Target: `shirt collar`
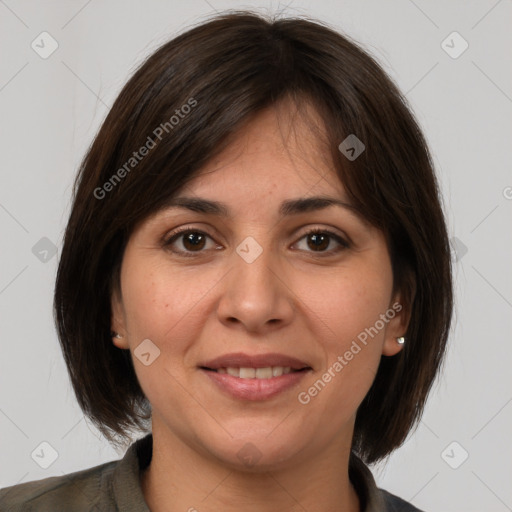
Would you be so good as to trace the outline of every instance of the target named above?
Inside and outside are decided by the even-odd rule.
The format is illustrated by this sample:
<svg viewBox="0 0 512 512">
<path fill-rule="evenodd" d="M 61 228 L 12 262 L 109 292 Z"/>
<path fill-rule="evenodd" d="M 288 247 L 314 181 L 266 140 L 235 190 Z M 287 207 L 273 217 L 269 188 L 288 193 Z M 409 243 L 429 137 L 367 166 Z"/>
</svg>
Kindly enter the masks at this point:
<svg viewBox="0 0 512 512">
<path fill-rule="evenodd" d="M 141 485 L 140 472 L 148 466 L 151 460 L 153 440 L 152 434 L 149 434 L 138 440 L 129 447 L 125 455 L 116 468 L 113 475 L 113 490 L 117 509 L 124 512 L 150 512 L 149 508 L 145 500 Z"/>
<path fill-rule="evenodd" d="M 360 501 L 360 508 L 361 512 L 382 512 L 387 510 L 382 493 L 378 487 L 370 470 L 362 460 L 353 452 L 351 452 L 349 463 L 349 478 L 357 493 Z"/>
<path fill-rule="evenodd" d="M 140 474 L 150 463 L 152 456 L 153 437 L 151 433 L 135 442 L 129 447 L 125 455 L 116 468 L 113 477 L 113 489 L 117 508 L 125 512 L 150 512 L 142 491 Z M 359 497 L 361 512 L 381 512 L 387 510 L 382 494 L 378 488 L 371 472 L 364 462 L 352 452 L 349 461 L 349 477 Z"/>
</svg>

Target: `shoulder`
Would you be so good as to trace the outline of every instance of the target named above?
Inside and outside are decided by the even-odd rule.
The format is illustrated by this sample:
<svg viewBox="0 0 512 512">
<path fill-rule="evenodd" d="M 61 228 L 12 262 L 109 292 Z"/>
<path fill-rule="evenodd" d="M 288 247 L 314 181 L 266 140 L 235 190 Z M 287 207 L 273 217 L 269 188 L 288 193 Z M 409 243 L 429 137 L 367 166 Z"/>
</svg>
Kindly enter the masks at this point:
<svg viewBox="0 0 512 512">
<path fill-rule="evenodd" d="M 377 486 L 370 468 L 352 451 L 349 461 L 349 475 L 353 485 L 360 498 L 361 507 L 364 512 L 423 512 L 408 502 L 397 496 Z"/>
<path fill-rule="evenodd" d="M 378 489 L 383 499 L 386 506 L 386 512 L 424 512 L 399 497 L 394 495 L 383 489 Z"/>
<path fill-rule="evenodd" d="M 23 483 L 0 489 L 0 510 L 8 512 L 28 512 L 32 511 L 43 512 L 79 512 L 93 510 L 95 506 L 100 510 L 108 510 L 111 493 L 112 475 L 119 461 L 112 461 L 94 467 L 60 476 L 55 476 Z"/>
</svg>

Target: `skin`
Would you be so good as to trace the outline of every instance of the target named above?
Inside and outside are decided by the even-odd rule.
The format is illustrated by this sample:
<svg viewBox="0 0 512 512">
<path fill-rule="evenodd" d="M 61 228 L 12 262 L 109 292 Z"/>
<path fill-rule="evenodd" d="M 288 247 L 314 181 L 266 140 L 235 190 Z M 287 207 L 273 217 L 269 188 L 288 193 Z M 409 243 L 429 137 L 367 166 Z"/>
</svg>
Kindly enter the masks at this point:
<svg viewBox="0 0 512 512">
<path fill-rule="evenodd" d="M 306 405 L 299 402 L 296 395 L 312 386 L 350 346 L 354 339 L 401 299 L 394 291 L 390 257 L 384 235 L 351 211 L 337 206 L 280 219 L 277 210 L 283 200 L 320 195 L 346 199 L 346 194 L 331 165 L 319 156 L 320 147 L 308 126 L 297 117 L 291 131 L 286 120 L 295 114 L 293 106 L 284 102 L 261 112 L 235 136 L 226 150 L 210 161 L 179 195 L 195 196 L 225 202 L 233 214 L 227 219 L 175 208 L 159 211 L 136 227 L 125 250 L 121 271 L 121 293 L 112 296 L 112 328 L 123 337 L 114 339 L 117 348 L 131 350 L 137 377 L 153 408 L 153 459 L 148 469 L 140 477 L 145 499 L 153 512 L 168 510 L 226 511 L 359 511 L 359 500 L 348 478 L 348 462 L 356 412 L 373 381 L 382 355 L 392 356 L 402 349 L 395 339 L 406 331 L 408 319 L 400 312 Z M 313 368 L 297 386 L 267 400 L 253 402 L 229 397 L 216 387 L 196 366 L 203 361 L 231 352 L 257 354 L 276 352 L 297 357 Z M 209 234 L 197 250 L 181 236 L 170 246 L 177 251 L 192 253 L 192 257 L 182 256 L 160 242 L 181 225 Z M 310 236 L 304 236 L 308 228 L 330 229 L 351 244 L 345 249 L 331 236 L 318 251 Z M 132 353 L 144 339 L 149 339 L 160 349 L 160 356 L 147 367 Z M 249 235 L 264 249 L 261 255 L 250 264 L 238 255 L 235 248 Z M 236 456 L 245 443 L 252 443 L 262 456 L 254 466 L 248 467 Z"/>
</svg>

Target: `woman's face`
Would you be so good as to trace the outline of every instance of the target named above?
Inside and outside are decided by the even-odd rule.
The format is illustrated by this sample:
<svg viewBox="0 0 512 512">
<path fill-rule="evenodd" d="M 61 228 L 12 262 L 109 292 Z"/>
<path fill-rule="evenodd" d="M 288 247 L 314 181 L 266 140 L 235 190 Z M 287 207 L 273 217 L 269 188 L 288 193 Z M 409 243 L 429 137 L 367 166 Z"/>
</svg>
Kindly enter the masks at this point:
<svg viewBox="0 0 512 512">
<path fill-rule="evenodd" d="M 130 349 L 139 382 L 153 408 L 153 428 L 209 458 L 232 466 L 253 465 L 262 469 L 284 467 L 327 455 L 335 447 L 350 446 L 356 412 L 374 379 L 382 354 L 391 356 L 401 350 L 395 339 L 406 331 L 399 296 L 392 296 L 392 270 L 385 237 L 348 207 L 333 205 L 322 208 L 280 210 L 284 202 L 321 196 L 348 202 L 334 170 L 319 155 L 313 138 L 298 116 L 291 132 L 278 125 L 275 108 L 261 112 L 218 157 L 209 162 L 177 196 L 222 203 L 228 213 L 202 212 L 175 206 L 162 210 L 136 227 L 126 247 L 121 270 L 121 297 L 113 297 L 113 328 L 125 337 L 113 340 L 119 348 Z M 177 228 L 187 231 L 175 236 Z"/>
</svg>

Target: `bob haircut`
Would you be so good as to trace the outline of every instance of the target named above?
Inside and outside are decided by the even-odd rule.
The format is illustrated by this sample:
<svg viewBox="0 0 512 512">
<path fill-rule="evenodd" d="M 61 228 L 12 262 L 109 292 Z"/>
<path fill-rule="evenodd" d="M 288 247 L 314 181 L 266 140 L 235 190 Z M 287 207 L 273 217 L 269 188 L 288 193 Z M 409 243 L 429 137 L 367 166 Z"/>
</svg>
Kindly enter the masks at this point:
<svg viewBox="0 0 512 512">
<path fill-rule="evenodd" d="M 130 430 L 148 430 L 152 409 L 137 380 L 129 350 L 115 348 L 111 336 L 111 294 L 120 288 L 120 269 L 126 244 L 135 226 L 166 206 L 169 199 L 206 163 L 228 145 L 231 137 L 258 112 L 287 98 L 302 112 L 312 105 L 326 126 L 316 134 L 351 200 L 369 222 L 385 234 L 392 263 L 394 290 L 401 290 L 404 311 L 411 315 L 402 352 L 392 357 L 382 356 L 375 380 L 357 412 L 352 448 L 366 463 L 377 462 L 402 444 L 419 421 L 427 398 L 444 358 L 453 310 L 451 254 L 438 183 L 426 141 L 404 97 L 377 62 L 357 44 L 325 24 L 309 18 L 265 17 L 251 11 L 226 11 L 163 44 L 139 66 L 120 93 L 82 161 L 73 189 L 73 204 L 65 234 L 54 294 L 54 316 L 65 361 L 80 408 L 112 445 L 130 442 Z M 348 158 L 338 147 L 352 133 L 366 145 L 357 159 Z"/>
</svg>

